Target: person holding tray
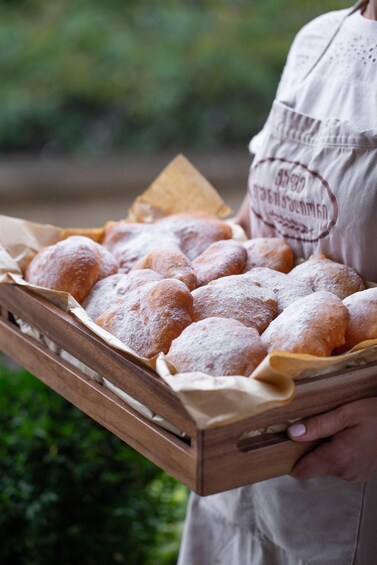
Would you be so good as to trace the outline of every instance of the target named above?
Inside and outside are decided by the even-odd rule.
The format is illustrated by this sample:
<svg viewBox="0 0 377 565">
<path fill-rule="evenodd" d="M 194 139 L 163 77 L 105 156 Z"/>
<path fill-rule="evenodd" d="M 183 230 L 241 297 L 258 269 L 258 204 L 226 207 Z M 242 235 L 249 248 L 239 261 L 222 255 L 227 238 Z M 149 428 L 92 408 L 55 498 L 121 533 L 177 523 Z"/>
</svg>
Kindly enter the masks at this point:
<svg viewBox="0 0 377 565">
<path fill-rule="evenodd" d="M 306 258 L 320 252 L 357 270 L 364 279 L 377 282 L 377 172 L 377 0 L 363 0 L 351 8 L 322 15 L 304 27 L 297 35 L 290 50 L 271 112 L 263 129 L 249 144 L 254 158 L 249 177 L 249 192 L 238 215 L 239 222 L 254 237 L 284 236 L 298 256 Z M 376 565 L 377 554 L 377 398 L 369 398 L 344 405 L 337 409 L 293 424 L 287 431 L 291 439 L 299 442 L 325 440 L 299 461 L 290 475 L 206 497 L 191 494 L 178 565 L 305 565 Z"/>
</svg>

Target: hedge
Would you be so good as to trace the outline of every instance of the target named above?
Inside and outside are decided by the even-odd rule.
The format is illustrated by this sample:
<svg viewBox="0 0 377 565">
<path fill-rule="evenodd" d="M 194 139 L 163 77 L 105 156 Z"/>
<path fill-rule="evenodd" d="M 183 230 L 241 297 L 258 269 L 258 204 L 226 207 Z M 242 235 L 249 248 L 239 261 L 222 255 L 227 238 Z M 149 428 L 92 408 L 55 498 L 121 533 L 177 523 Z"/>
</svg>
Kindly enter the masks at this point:
<svg viewBox="0 0 377 565">
<path fill-rule="evenodd" d="M 130 565 L 173 565 L 176 560 L 187 497 L 187 489 L 178 483 L 67 402 L 25 371 L 6 367 L 0 355 L 0 529 L 1 533 L 0 563 L 16 565 L 92 565 L 118 563 Z"/>
<path fill-rule="evenodd" d="M 144 0 L 107 0 L 46 1 L 40 0 L 8 0 L 0 3 L 0 69 L 2 80 L 0 92 L 0 148 L 3 152 L 20 151 L 56 151 L 96 154 L 126 149 L 152 151 L 168 148 L 212 148 L 244 145 L 263 124 L 274 94 L 289 46 L 298 28 L 320 13 L 349 6 L 346 0 L 158 0 L 152 2 Z"/>
</svg>

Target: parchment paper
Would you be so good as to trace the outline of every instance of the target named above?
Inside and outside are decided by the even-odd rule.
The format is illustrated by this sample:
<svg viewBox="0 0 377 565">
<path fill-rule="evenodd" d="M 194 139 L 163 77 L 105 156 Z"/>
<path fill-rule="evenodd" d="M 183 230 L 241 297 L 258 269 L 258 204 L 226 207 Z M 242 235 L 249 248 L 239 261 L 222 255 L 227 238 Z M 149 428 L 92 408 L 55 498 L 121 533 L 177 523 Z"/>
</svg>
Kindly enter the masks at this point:
<svg viewBox="0 0 377 565">
<path fill-rule="evenodd" d="M 138 197 L 130 208 L 128 217 L 131 221 L 148 222 L 169 214 L 192 211 L 201 211 L 216 215 L 222 218 L 229 216 L 232 210 L 228 207 L 214 188 L 183 155 L 178 155 L 161 173 L 144 193 Z"/>
<path fill-rule="evenodd" d="M 44 247 L 70 235 L 79 234 L 86 235 L 100 242 L 104 228 L 82 229 L 64 229 L 48 225 L 34 224 L 21 219 L 0 216 L 0 282 L 23 285 L 52 302 L 60 308 L 70 313 L 112 347 L 133 355 L 155 369 L 176 393 L 199 427 L 215 426 L 254 415 L 270 408 L 287 404 L 294 396 L 294 379 L 306 376 L 314 376 L 324 371 L 330 372 L 336 368 L 377 360 L 377 340 L 361 344 L 352 352 L 341 356 L 325 358 L 274 352 L 268 356 L 249 378 L 240 376 L 215 378 L 201 373 L 176 374 L 166 362 L 163 354 L 149 360 L 141 358 L 118 339 L 94 323 L 79 304 L 67 293 L 54 291 L 27 284 L 22 277 L 23 270 L 34 254 Z M 138 197 L 129 212 L 128 221 L 149 221 L 167 214 L 191 210 L 205 211 L 220 216 L 228 214 L 230 210 L 206 179 L 183 157 L 179 155 L 162 173 L 145 193 Z M 239 226 L 234 228 L 234 238 L 243 240 L 245 235 Z M 111 383 L 111 375 L 104 375 L 107 381 Z"/>
</svg>

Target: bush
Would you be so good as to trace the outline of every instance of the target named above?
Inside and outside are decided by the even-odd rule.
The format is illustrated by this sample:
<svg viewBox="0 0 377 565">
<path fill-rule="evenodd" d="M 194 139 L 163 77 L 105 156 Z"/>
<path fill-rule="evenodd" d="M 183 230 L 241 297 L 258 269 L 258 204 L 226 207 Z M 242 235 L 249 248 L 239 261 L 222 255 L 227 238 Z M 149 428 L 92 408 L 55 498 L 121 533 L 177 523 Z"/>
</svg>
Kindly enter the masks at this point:
<svg viewBox="0 0 377 565">
<path fill-rule="evenodd" d="M 2 541 L 0 545 L 0 563 L 16 565 L 94 565 L 116 563 L 155 565 L 175 563 L 188 490 L 145 459 L 23 370 L 9 371 L 0 360 L 0 528 Z"/>
<path fill-rule="evenodd" d="M 261 127 L 271 104 L 290 43 L 299 28 L 319 13 L 348 6 L 348 0 L 263 0 L 157 0 L 153 2 L 142 0 L 115 1 L 85 0 L 44 2 L 40 0 L 9 0 L 0 4 L 0 66 L 2 81 L 0 96 L 0 149 L 4 151 L 54 149 L 87 153 L 111 151 L 126 148 L 152 150 L 164 148 L 215 147 L 246 144 L 251 135 Z"/>
</svg>

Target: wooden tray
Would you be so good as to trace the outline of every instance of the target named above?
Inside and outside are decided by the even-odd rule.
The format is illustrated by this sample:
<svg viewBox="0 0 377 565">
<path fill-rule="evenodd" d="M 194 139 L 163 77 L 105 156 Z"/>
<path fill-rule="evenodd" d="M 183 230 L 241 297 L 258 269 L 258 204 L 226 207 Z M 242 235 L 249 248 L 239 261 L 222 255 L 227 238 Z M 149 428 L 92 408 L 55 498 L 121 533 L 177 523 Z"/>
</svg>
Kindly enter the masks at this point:
<svg viewBox="0 0 377 565">
<path fill-rule="evenodd" d="M 298 459 L 313 446 L 290 441 L 285 433 L 267 434 L 253 438 L 244 437 L 249 431 L 326 411 L 345 403 L 365 397 L 377 395 L 377 362 L 356 368 L 335 372 L 319 378 L 298 381 L 296 397 L 289 405 L 267 411 L 259 415 L 205 430 L 198 428 L 177 397 L 155 372 L 138 363 L 135 359 L 110 347 L 74 318 L 24 288 L 4 283 L 0 288 L 0 349 L 66 399 L 150 460 L 201 495 L 208 495 L 289 473 Z M 42 334 L 101 375 L 109 377 L 114 384 L 185 433 L 187 437 L 178 437 L 142 416 L 101 385 L 85 376 L 82 372 L 52 352 L 44 345 L 22 333 L 14 321 L 15 315 L 39 330 Z"/>
</svg>

